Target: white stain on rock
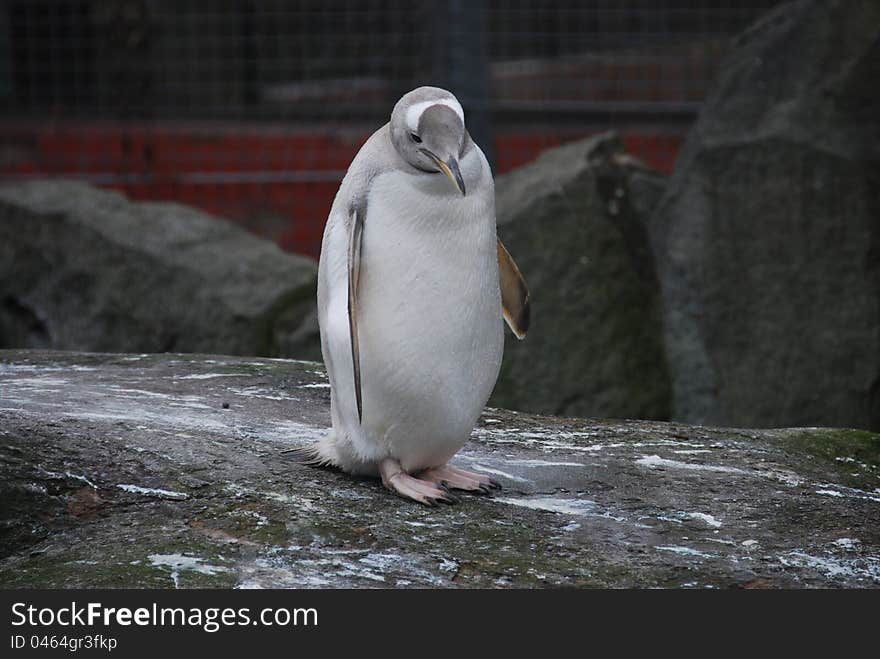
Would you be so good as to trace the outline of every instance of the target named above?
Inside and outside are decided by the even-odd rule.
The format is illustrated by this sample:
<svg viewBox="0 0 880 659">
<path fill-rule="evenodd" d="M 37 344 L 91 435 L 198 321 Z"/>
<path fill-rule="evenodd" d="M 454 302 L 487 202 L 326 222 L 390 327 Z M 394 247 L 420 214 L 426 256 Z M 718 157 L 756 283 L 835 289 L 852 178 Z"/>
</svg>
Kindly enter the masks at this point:
<svg viewBox="0 0 880 659">
<path fill-rule="evenodd" d="M 810 568 L 820 572 L 831 578 L 854 578 L 860 580 L 867 579 L 880 584 L 880 557 L 870 556 L 859 558 L 842 558 L 831 556 L 816 556 L 799 550 L 789 552 L 779 558 L 781 564 L 788 567 Z"/>
<path fill-rule="evenodd" d="M 730 466 L 687 462 L 665 458 L 656 455 L 644 455 L 635 461 L 637 465 L 652 469 L 670 469 L 686 471 L 713 473 L 719 473 L 777 480 L 789 486 L 794 487 L 802 484 L 803 480 L 792 472 L 780 470 L 747 470 Z"/>
<path fill-rule="evenodd" d="M 178 492 L 155 488 L 147 488 L 131 484 L 118 484 L 117 487 L 129 493 L 172 500 L 185 500 L 189 496 L 185 493 Z"/>
<path fill-rule="evenodd" d="M 271 400 L 276 401 L 298 401 L 299 399 L 284 392 L 263 387 L 252 386 L 242 388 L 228 387 L 227 391 L 238 396 Z"/>
<path fill-rule="evenodd" d="M 109 388 L 115 393 L 130 394 L 134 394 L 136 398 L 139 397 L 149 397 L 163 399 L 169 399 L 173 397 L 167 394 L 149 391 L 141 389 L 125 388 L 115 385 L 109 385 Z"/>
<path fill-rule="evenodd" d="M 720 538 L 707 537 L 700 540 L 726 545 L 735 546 L 736 542 L 728 539 Z"/>
<path fill-rule="evenodd" d="M 518 482 L 529 483 L 529 480 L 501 470 L 475 463 L 471 465 L 472 469 L 479 472 L 499 476 Z"/>
<path fill-rule="evenodd" d="M 447 558 L 443 558 L 440 563 L 439 570 L 442 572 L 450 573 L 457 572 L 459 568 L 459 564 L 455 561 Z"/>
<path fill-rule="evenodd" d="M 247 374 L 243 373 L 207 373 L 205 374 L 192 374 L 180 376 L 174 376 L 174 379 L 183 380 L 202 380 L 227 377 L 247 377 Z"/>
<path fill-rule="evenodd" d="M 753 473 L 739 468 L 726 466 L 685 462 L 663 458 L 658 455 L 645 455 L 635 461 L 638 465 L 649 468 L 667 468 L 679 470 L 702 471 L 706 472 L 723 473 L 742 475 L 753 475 Z"/>
<path fill-rule="evenodd" d="M 504 461 L 508 464 L 530 467 L 586 467 L 586 464 L 575 462 L 555 461 L 551 461 L 536 459 L 509 459 Z"/>
<path fill-rule="evenodd" d="M 597 503 L 593 501 L 584 499 L 575 499 L 544 496 L 522 498 L 512 498 L 496 497 L 493 501 L 535 510 L 539 510 L 562 514 L 579 515 L 595 514 Z"/>
<path fill-rule="evenodd" d="M 269 440 L 298 445 L 304 445 L 319 440 L 327 434 L 329 428 L 322 428 L 293 421 L 284 420 L 268 422 L 259 428 L 257 434 L 258 438 L 262 440 Z"/>
<path fill-rule="evenodd" d="M 66 471 L 62 474 L 51 471 L 43 471 L 48 477 L 57 479 L 70 478 L 81 482 L 94 489 L 98 489 L 96 485 L 90 480 L 84 476 L 71 473 L 72 472 Z"/>
<path fill-rule="evenodd" d="M 723 524 L 716 518 L 709 514 L 698 512 L 687 512 L 683 514 L 687 517 L 698 520 L 713 528 L 720 528 Z"/>
<path fill-rule="evenodd" d="M 669 545 L 665 546 L 656 546 L 655 549 L 681 555 L 701 557 L 702 558 L 712 558 L 715 556 L 709 553 L 703 552 L 690 547 L 674 545 Z"/>
<path fill-rule="evenodd" d="M 855 550 L 860 546 L 861 542 L 859 539 L 853 538 L 841 538 L 831 543 L 841 548 L 848 550 Z"/>
<path fill-rule="evenodd" d="M 67 385 L 69 381 L 61 378 L 45 377 L 39 377 L 37 378 L 18 378 L 4 382 L 4 386 L 14 388 L 34 389 L 55 388 Z"/>
<path fill-rule="evenodd" d="M 268 525 L 269 521 L 267 517 L 259 512 L 248 510 L 238 510 L 233 513 L 234 515 L 254 519 L 258 528 Z"/>
<path fill-rule="evenodd" d="M 194 556 L 189 556 L 181 554 L 152 554 L 147 557 L 153 567 L 170 568 L 170 575 L 174 584 L 175 588 L 179 588 L 179 573 L 182 571 L 189 571 L 212 576 L 219 573 L 228 572 L 229 568 L 204 563 L 204 559 Z"/>
<path fill-rule="evenodd" d="M 824 488 L 815 492 L 821 494 L 826 496 L 843 497 L 866 500 L 880 503 L 880 497 L 874 494 L 880 494 L 876 489 L 874 493 L 867 492 L 863 490 L 829 483 L 823 483 L 818 486 Z"/>
</svg>

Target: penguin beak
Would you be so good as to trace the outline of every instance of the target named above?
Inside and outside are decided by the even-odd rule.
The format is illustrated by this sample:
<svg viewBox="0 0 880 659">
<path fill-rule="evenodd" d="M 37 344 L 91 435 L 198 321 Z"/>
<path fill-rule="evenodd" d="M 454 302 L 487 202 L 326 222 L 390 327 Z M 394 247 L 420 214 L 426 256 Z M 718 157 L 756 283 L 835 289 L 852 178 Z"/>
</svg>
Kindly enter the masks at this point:
<svg viewBox="0 0 880 659">
<path fill-rule="evenodd" d="M 445 174 L 461 193 L 464 196 L 466 196 L 466 188 L 460 170 L 459 164 L 456 158 L 452 156 L 445 162 L 432 152 L 426 149 L 421 150 L 433 160 L 441 172 Z"/>
<path fill-rule="evenodd" d="M 460 170 L 459 164 L 456 158 L 452 156 L 445 162 L 441 161 L 437 158 L 437 163 L 441 170 L 456 186 L 463 196 L 466 196 L 466 189 Z"/>
</svg>

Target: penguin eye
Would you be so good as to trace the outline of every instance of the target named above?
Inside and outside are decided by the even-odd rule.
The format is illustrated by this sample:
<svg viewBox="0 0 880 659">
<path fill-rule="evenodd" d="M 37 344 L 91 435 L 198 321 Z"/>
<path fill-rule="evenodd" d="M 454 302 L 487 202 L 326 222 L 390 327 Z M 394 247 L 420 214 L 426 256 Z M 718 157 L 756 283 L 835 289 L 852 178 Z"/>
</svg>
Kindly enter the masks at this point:
<svg viewBox="0 0 880 659">
<path fill-rule="evenodd" d="M 416 143 L 418 144 L 422 143 L 422 138 L 421 140 L 420 136 L 415 133 L 411 133 L 410 135 L 412 140 Z"/>
</svg>

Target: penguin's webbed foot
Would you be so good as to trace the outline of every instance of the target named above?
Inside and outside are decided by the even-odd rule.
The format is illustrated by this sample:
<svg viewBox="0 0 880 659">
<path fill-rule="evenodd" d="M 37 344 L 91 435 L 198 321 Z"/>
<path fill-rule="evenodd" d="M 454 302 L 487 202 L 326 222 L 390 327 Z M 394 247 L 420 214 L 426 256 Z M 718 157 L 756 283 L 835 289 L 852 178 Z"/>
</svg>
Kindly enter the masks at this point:
<svg viewBox="0 0 880 659">
<path fill-rule="evenodd" d="M 457 501 L 449 494 L 448 489 L 434 482 L 416 478 L 405 472 L 396 460 L 386 458 L 379 463 L 379 470 L 383 484 L 389 490 L 403 497 L 431 506 L 441 503 L 452 504 Z"/>
<path fill-rule="evenodd" d="M 430 468 L 419 474 L 420 478 L 431 482 L 440 487 L 462 490 L 482 494 L 490 494 L 492 490 L 498 490 L 502 487 L 497 481 L 483 474 L 468 471 L 448 465 L 440 467 Z"/>
</svg>

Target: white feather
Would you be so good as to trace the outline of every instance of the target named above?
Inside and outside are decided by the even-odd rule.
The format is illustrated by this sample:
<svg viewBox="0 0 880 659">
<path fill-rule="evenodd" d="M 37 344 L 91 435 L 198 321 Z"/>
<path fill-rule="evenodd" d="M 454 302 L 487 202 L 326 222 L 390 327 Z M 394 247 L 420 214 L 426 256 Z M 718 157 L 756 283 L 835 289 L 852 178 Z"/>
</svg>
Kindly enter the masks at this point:
<svg viewBox="0 0 880 659">
<path fill-rule="evenodd" d="M 424 101 L 414 104 L 408 108 L 406 114 L 406 124 L 410 131 L 415 132 L 418 130 L 419 121 L 425 110 L 434 105 L 444 105 L 449 107 L 455 111 L 464 125 L 464 112 L 462 107 L 456 98 L 442 98 L 435 100 Z"/>
<path fill-rule="evenodd" d="M 339 201 L 347 186 L 344 182 L 325 230 L 319 276 L 319 314 L 324 355 L 331 384 L 333 432 L 320 450 L 321 456 L 350 472 L 376 474 L 376 462 L 386 457 L 396 458 L 407 472 L 444 464 L 464 445 L 497 379 L 503 347 L 503 331 L 497 262 L 494 193 L 490 170 L 481 151 L 474 147 L 460 162 L 468 193 L 464 198 L 444 175 L 409 174 L 394 168 L 378 175 L 369 183 L 364 226 L 359 303 L 359 333 L 364 422 L 358 423 L 352 373 L 348 327 L 346 253 L 348 220 Z"/>
</svg>

